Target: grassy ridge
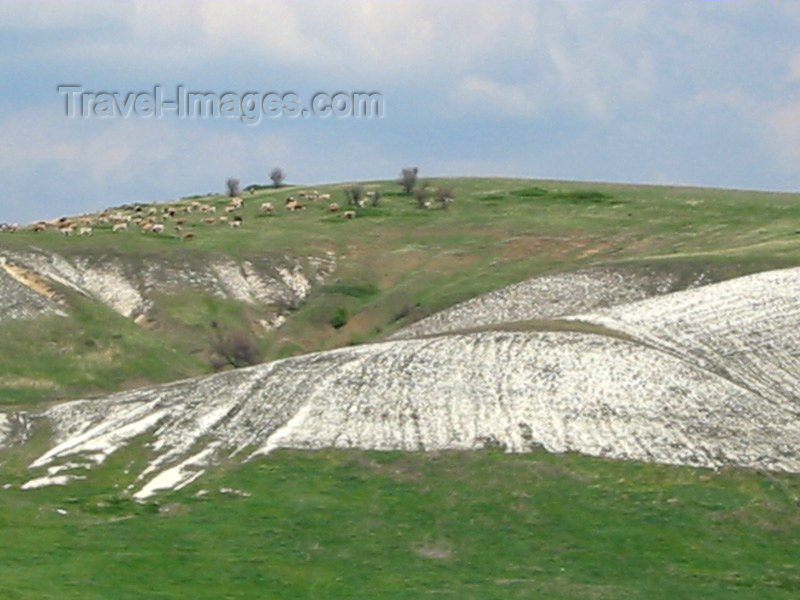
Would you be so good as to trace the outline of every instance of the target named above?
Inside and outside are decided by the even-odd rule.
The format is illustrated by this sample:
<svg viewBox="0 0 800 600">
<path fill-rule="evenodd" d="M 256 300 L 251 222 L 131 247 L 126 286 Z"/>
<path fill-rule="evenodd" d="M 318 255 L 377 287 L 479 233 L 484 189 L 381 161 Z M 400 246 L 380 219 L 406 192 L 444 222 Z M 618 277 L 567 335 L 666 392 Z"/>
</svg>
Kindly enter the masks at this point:
<svg viewBox="0 0 800 600">
<path fill-rule="evenodd" d="M 31 492 L 9 491 L 0 495 L 0 595 L 4 598 L 250 598 L 556 598 L 795 598 L 800 592 L 800 547 L 799 478 L 732 470 L 721 472 L 601 460 L 571 455 L 506 455 L 490 451 L 430 455 L 347 451 L 281 452 L 264 459 L 208 476 L 194 486 L 143 506 L 119 498 L 113 483 L 122 484 L 121 466 L 136 456 L 116 457 L 88 483 Z M 225 487 L 246 492 L 248 497 L 219 491 Z"/>
<path fill-rule="evenodd" d="M 55 232 L 36 234 L 28 232 L 0 236 L 0 247 L 35 246 L 68 254 L 122 255 L 134 265 L 141 261 L 199 262 L 216 252 L 240 259 L 287 254 L 303 257 L 335 252 L 338 269 L 325 285 L 318 287 L 281 328 L 265 335 L 258 331 L 262 359 L 266 360 L 378 339 L 419 318 L 476 295 L 539 274 L 600 263 L 654 260 L 671 268 L 700 263 L 729 277 L 769 268 L 800 265 L 800 195 L 706 189 L 525 180 L 461 178 L 429 181 L 430 186 L 446 185 L 454 190 L 457 202 L 448 210 L 419 210 L 414 200 L 397 192 L 393 182 L 366 182 L 364 187 L 385 193 L 381 206 L 358 209 L 359 217 L 351 221 L 326 212 L 326 203 L 309 203 L 307 210 L 290 214 L 282 208 L 284 197 L 305 188 L 265 189 L 245 198 L 243 229 L 201 223 L 205 215 L 193 214 L 185 229 L 197 232 L 197 239 L 183 243 L 168 225 L 165 236 L 146 235 L 132 230 L 118 235 L 101 226 L 92 238 L 64 238 Z M 202 356 L 215 337 L 210 322 L 220 320 L 232 331 L 257 330 L 251 324 L 264 315 L 256 308 L 214 298 L 177 296 L 156 302 L 156 326 L 141 334 L 141 345 L 116 343 L 120 320 L 109 316 L 107 331 L 72 319 L 68 336 L 55 321 L 15 326 L 13 335 L 0 336 L 0 364 L 16 364 L 11 382 L 0 379 L 0 402 L 81 395 L 207 372 L 211 369 Z M 120 377 L 107 377 L 93 347 L 67 343 L 44 361 L 12 342 L 19 339 L 109 339 L 108 354 L 129 357 Z M 343 185 L 315 186 L 344 205 Z M 84 383 L 68 380 L 77 360 L 88 371 Z M 266 200 L 276 204 L 275 215 L 262 215 L 259 206 Z M 228 199 L 221 196 L 202 199 L 218 206 L 219 216 Z M 46 371 L 61 374 L 47 380 L 40 375 Z M 148 356 L 153 356 L 159 367 L 153 369 Z"/>
</svg>

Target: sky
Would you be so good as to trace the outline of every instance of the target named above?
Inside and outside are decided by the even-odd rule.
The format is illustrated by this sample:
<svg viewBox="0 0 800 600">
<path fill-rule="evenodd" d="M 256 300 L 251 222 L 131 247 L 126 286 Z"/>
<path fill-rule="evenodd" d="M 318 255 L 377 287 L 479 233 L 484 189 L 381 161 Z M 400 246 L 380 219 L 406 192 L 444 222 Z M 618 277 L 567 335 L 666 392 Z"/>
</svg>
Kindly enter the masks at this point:
<svg viewBox="0 0 800 600">
<path fill-rule="evenodd" d="M 189 194 L 222 191 L 226 177 L 235 176 L 244 184 L 265 182 L 272 167 L 281 166 L 292 183 L 314 183 L 395 178 L 403 166 L 418 165 L 421 176 L 519 176 L 536 178 L 696 185 L 800 192 L 800 3 L 783 0 L 524 1 L 224 2 L 23 2 L 0 1 L 0 222 L 27 222 L 138 201 L 165 201 Z M 252 127 L 236 119 L 67 118 L 59 84 L 81 84 L 86 90 L 126 92 L 181 85 L 197 91 L 294 91 L 304 99 L 320 91 L 379 91 L 385 98 L 383 119 L 267 119 Z"/>
</svg>

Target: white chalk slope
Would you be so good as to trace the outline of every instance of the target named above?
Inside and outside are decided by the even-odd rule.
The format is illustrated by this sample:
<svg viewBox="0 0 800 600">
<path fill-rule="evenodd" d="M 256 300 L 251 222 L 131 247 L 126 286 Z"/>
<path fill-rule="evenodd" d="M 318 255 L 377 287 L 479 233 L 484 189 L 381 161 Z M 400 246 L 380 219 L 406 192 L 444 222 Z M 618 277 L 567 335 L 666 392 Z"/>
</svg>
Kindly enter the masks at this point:
<svg viewBox="0 0 800 600">
<path fill-rule="evenodd" d="M 403 339 L 476 328 L 517 321 L 549 319 L 639 300 L 709 283 L 709 275 L 701 269 L 687 269 L 682 274 L 672 268 L 632 264 L 626 265 L 591 267 L 571 272 L 550 274 L 523 281 L 471 299 L 425 318 L 395 333 L 390 339 Z"/>
<path fill-rule="evenodd" d="M 233 372 L 91 400 L 63 403 L 38 416 L 54 430 L 55 445 L 32 464 L 38 475 L 27 487 L 66 482 L 136 440 L 145 440 L 151 449 L 152 462 L 137 475 L 130 491 L 139 498 L 190 483 L 208 467 L 231 456 L 243 459 L 279 448 L 346 448 L 424 450 L 500 446 L 514 452 L 541 446 L 553 452 L 576 451 L 591 455 L 711 467 L 735 465 L 800 473 L 800 268 L 763 273 L 565 318 L 567 331 L 490 331 L 390 341 L 293 358 Z M 20 416 L 6 416 L 7 424 Z"/>
<path fill-rule="evenodd" d="M 36 292 L 15 277 L 14 272 L 4 261 L 0 255 L 0 323 L 15 320 L 25 320 L 48 315 L 58 315 L 62 316 L 65 314 L 54 300 Z"/>
<path fill-rule="evenodd" d="M 205 293 L 254 305 L 272 305 L 295 307 L 307 297 L 313 285 L 322 283 L 335 269 L 335 258 L 332 254 L 322 257 L 307 257 L 303 260 L 287 256 L 271 257 L 238 262 L 223 255 L 208 255 L 199 260 L 189 256 L 167 260 L 157 255 L 150 256 L 77 254 L 68 256 L 33 248 L 17 251 L 0 248 L 0 320 L 27 317 L 35 309 L 42 313 L 47 307 L 34 291 L 12 280 L 3 270 L 12 266 L 102 302 L 124 317 L 136 318 L 152 311 L 159 295 L 190 292 Z M 23 313 L 21 307 L 27 301 L 32 307 Z"/>
</svg>

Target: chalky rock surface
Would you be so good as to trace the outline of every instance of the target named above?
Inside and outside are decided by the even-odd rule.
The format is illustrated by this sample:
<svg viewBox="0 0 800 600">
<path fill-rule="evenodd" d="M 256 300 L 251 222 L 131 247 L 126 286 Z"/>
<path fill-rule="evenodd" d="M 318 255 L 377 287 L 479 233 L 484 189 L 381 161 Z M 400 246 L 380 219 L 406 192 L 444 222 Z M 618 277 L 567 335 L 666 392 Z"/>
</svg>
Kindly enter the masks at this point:
<svg viewBox="0 0 800 600">
<path fill-rule="evenodd" d="M 679 356 L 744 387 L 756 395 L 774 400 L 796 415 L 800 415 L 800 268 L 771 271 L 738 278 L 730 281 L 632 304 L 617 306 L 586 315 L 574 316 L 575 320 L 591 322 L 622 332 L 664 352 Z"/>
<path fill-rule="evenodd" d="M 10 419 L 9 415 L 0 412 L 0 448 L 6 445 L 10 432 Z"/>
<path fill-rule="evenodd" d="M 0 449 L 24 443 L 27 440 L 30 433 L 31 425 L 30 421 L 24 413 L 0 413 Z"/>
<path fill-rule="evenodd" d="M 709 276 L 699 268 L 680 273 L 671 269 L 637 265 L 615 265 L 611 267 L 592 267 L 572 272 L 551 274 L 530 279 L 474 298 L 425 318 L 395 333 L 390 339 L 403 339 L 482 327 L 509 322 L 547 319 L 643 299 L 709 283 Z"/>
<path fill-rule="evenodd" d="M 57 302 L 51 298 L 36 292 L 20 280 L 20 275 L 0 257 L 0 322 L 15 320 L 24 320 L 46 315 L 64 315 Z"/>
<path fill-rule="evenodd" d="M 185 260 L 167 261 L 157 254 L 150 256 L 77 254 L 68 256 L 31 248 L 23 251 L 0 249 L 0 260 L 102 302 L 123 316 L 133 318 L 146 315 L 152 310 L 158 295 L 194 291 L 212 294 L 221 298 L 228 298 L 256 305 L 275 305 L 288 308 L 296 307 L 309 293 L 313 285 L 323 282 L 335 269 L 335 259 L 331 254 L 324 257 L 310 257 L 304 260 L 286 256 L 273 257 L 237 262 L 223 255 L 199 258 L 188 254 Z M 0 319 L 5 318 L 4 300 L 0 300 Z M 0 293 L 5 291 L 4 280 L 0 278 Z"/>
<path fill-rule="evenodd" d="M 499 447 L 518 453 L 538 446 L 554 452 L 576 451 L 590 455 L 717 468 L 730 465 L 800 473 L 800 362 L 800 268 L 764 273 L 563 318 L 563 330 L 480 331 L 382 342 L 292 358 L 242 370 L 114 395 L 105 399 L 68 402 L 27 418 L 53 430 L 53 446 L 33 462 L 28 488 L 67 483 L 125 446 L 144 442 L 149 448 L 150 463 L 135 474 L 129 490 L 137 499 L 188 484 L 219 461 L 259 456 L 278 448 L 343 448 L 423 450 Z"/>
</svg>

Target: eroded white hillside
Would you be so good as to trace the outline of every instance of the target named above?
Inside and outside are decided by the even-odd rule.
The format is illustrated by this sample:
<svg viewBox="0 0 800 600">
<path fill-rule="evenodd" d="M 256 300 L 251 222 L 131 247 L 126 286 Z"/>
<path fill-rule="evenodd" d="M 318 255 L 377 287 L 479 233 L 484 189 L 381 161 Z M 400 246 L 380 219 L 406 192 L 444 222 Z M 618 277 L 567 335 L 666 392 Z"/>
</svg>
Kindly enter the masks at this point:
<svg viewBox="0 0 800 600">
<path fill-rule="evenodd" d="M 518 321 L 548 319 L 638 300 L 708 283 L 707 276 L 701 271 L 685 273 L 636 265 L 617 265 L 605 267 L 592 267 L 572 272 L 551 274 L 533 278 L 474 298 L 425 318 L 395 333 L 390 339 L 402 339 L 489 326 L 496 324 Z"/>
<path fill-rule="evenodd" d="M 5 445 L 10 433 L 10 425 L 9 416 L 3 413 L 0 413 L 0 447 L 3 447 Z"/>
<path fill-rule="evenodd" d="M 96 255 L 89 254 L 69 256 L 32 248 L 24 251 L 0 250 L 0 258 L 19 266 L 39 276 L 102 302 L 123 316 L 136 318 L 151 311 L 159 295 L 197 291 L 256 305 L 295 307 L 308 295 L 312 286 L 325 280 L 335 269 L 335 257 L 330 254 L 324 257 L 312 257 L 302 260 L 286 256 L 277 258 L 267 257 L 239 262 L 222 255 L 214 255 L 201 260 L 194 257 L 190 260 L 170 259 L 162 256 Z M 7 313 L 4 309 L 6 302 L 0 301 L 0 319 Z"/>
<path fill-rule="evenodd" d="M 800 269 L 794 268 L 760 273 L 670 295 L 618 306 L 573 318 L 578 320 L 596 323 L 628 334 L 656 348 L 685 358 L 706 369 L 720 374 L 767 398 L 783 401 L 787 408 L 800 415 Z"/>
<path fill-rule="evenodd" d="M 463 449 L 498 446 L 517 453 L 541 446 L 552 452 L 576 451 L 591 455 L 708 467 L 732 465 L 800 473 L 800 420 L 796 411 L 800 377 L 797 360 L 800 337 L 800 269 L 764 273 L 576 317 L 605 326 L 593 333 L 572 321 L 575 331 L 490 331 L 384 342 L 303 356 L 218 375 L 119 394 L 104 399 L 69 402 L 53 407 L 35 418 L 54 432 L 53 446 L 33 463 L 30 487 L 66 483 L 129 444 L 146 443 L 151 461 L 137 473 L 129 491 L 139 498 L 190 483 L 216 462 L 233 457 L 243 460 L 281 448 L 345 448 L 418 450 Z"/>
<path fill-rule="evenodd" d="M 21 272 L 10 265 L 0 255 L 0 322 L 14 320 L 29 319 L 45 315 L 64 315 L 56 300 L 46 293 L 33 289 L 28 281 L 26 282 Z"/>
<path fill-rule="evenodd" d="M 0 413 L 0 449 L 24 443 L 28 438 L 31 432 L 31 423 L 24 413 Z"/>
</svg>

